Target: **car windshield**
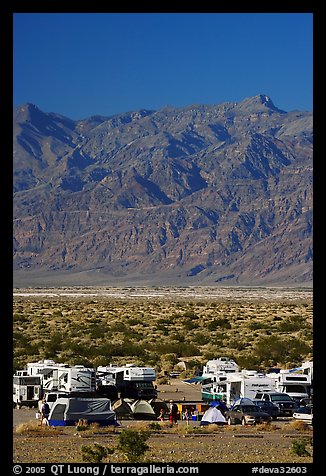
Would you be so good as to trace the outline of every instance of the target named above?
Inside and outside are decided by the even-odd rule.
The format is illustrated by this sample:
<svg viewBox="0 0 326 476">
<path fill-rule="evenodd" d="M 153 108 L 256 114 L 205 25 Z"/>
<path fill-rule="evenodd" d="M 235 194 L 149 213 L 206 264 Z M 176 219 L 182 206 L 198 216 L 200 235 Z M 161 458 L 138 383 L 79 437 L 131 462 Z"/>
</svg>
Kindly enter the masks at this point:
<svg viewBox="0 0 326 476">
<path fill-rule="evenodd" d="M 279 394 L 281 395 L 271 395 L 271 400 L 274 401 L 292 401 L 291 397 L 289 395 L 283 394 Z"/>
</svg>

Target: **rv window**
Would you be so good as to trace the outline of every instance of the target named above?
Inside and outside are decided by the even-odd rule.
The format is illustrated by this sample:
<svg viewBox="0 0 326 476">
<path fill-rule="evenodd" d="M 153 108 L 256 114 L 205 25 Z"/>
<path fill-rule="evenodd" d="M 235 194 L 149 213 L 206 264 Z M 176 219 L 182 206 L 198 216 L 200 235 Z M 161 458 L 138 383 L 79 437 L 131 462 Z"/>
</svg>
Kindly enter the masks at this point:
<svg viewBox="0 0 326 476">
<path fill-rule="evenodd" d="M 57 395 L 55 394 L 49 394 L 47 397 L 47 401 L 50 402 L 55 402 L 57 398 Z"/>
</svg>

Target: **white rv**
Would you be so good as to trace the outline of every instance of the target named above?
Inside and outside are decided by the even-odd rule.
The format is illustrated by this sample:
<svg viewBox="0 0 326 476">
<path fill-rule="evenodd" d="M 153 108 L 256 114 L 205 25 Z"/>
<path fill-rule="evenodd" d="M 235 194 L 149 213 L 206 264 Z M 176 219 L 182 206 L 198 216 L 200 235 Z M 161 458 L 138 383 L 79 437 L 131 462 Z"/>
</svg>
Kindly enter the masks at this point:
<svg viewBox="0 0 326 476">
<path fill-rule="evenodd" d="M 239 367 L 234 360 L 227 357 L 221 357 L 219 358 L 218 358 L 207 361 L 206 365 L 203 367 L 203 371 L 202 376 L 205 377 L 209 377 L 212 375 L 217 374 L 222 372 L 225 373 L 230 373 L 237 372 L 239 371 Z"/>
<path fill-rule="evenodd" d="M 205 379 L 201 385 L 201 394 L 202 400 L 208 402 L 214 400 L 225 400 L 227 392 L 226 387 L 226 381 L 229 375 L 223 372 L 219 372 L 210 375 L 210 378 L 206 373 L 207 380 Z"/>
<path fill-rule="evenodd" d="M 108 385 L 114 385 L 116 386 L 121 398 L 125 398 L 125 397 L 138 399 L 139 398 L 147 400 L 157 397 L 157 391 L 153 384 L 156 379 L 156 372 L 154 368 L 148 367 L 139 367 L 132 364 L 128 364 L 124 366 L 117 366 L 113 365 L 105 366 L 99 366 L 97 369 L 97 377 Z"/>
<path fill-rule="evenodd" d="M 202 376 L 203 382 L 201 386 L 201 395 L 203 401 L 220 400 L 226 398 L 227 391 L 226 386 L 226 381 L 229 375 L 234 373 L 239 372 L 239 367 L 234 360 L 227 357 L 221 357 L 215 359 L 209 360 L 203 368 Z"/>
<path fill-rule="evenodd" d="M 311 394 L 311 388 L 312 384 L 311 379 L 311 375 L 306 374 L 295 371 L 280 370 L 279 374 L 274 372 L 267 374 L 267 375 L 274 380 L 274 387 L 276 391 L 286 393 L 292 398 L 297 401 L 309 398 Z"/>
<path fill-rule="evenodd" d="M 274 380 L 266 375 L 266 374 L 251 370 L 243 370 L 240 372 L 230 373 L 226 381 L 226 394 L 227 404 L 230 405 L 236 400 L 240 398 L 245 398 L 254 399 L 257 392 L 262 391 L 262 392 L 271 391 L 275 391 L 274 384 Z"/>
<path fill-rule="evenodd" d="M 41 380 L 39 376 L 35 376 L 27 375 L 27 371 L 21 370 L 23 371 L 17 371 L 13 378 L 13 403 L 18 409 L 22 406 L 37 407 L 39 399 L 41 398 L 42 391 Z"/>
<path fill-rule="evenodd" d="M 69 392 L 95 392 L 96 386 L 96 375 L 94 369 L 85 367 L 82 365 L 69 366 L 66 364 L 57 364 L 52 360 L 46 360 L 27 364 L 27 370 L 29 375 L 38 376 L 41 378 L 42 388 L 44 392 L 54 391 Z"/>
</svg>

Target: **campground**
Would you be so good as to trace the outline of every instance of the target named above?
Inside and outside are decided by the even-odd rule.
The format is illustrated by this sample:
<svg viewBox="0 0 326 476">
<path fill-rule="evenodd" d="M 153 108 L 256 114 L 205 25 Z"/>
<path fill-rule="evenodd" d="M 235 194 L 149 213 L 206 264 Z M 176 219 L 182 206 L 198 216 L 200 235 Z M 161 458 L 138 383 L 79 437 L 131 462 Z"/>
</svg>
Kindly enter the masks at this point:
<svg viewBox="0 0 326 476">
<path fill-rule="evenodd" d="M 171 463 L 313 463 L 313 431 L 311 426 L 294 421 L 290 418 L 280 418 L 268 425 L 260 425 L 243 427 L 239 425 L 226 426 L 216 425 L 200 426 L 200 421 L 190 421 L 188 426 L 185 421 L 180 421 L 171 428 L 168 421 L 159 422 L 159 428 L 149 430 L 151 434 L 148 440 L 149 449 L 145 456 L 145 462 Z M 13 410 L 13 458 L 15 463 L 82 463 L 81 446 L 97 444 L 115 448 L 121 429 L 130 428 L 148 431 L 151 421 L 119 420 L 119 426 L 77 432 L 75 427 L 40 428 L 35 416 L 35 409 L 22 408 Z M 187 384 L 178 379 L 171 379 L 169 385 L 158 385 L 159 399 L 190 402 L 200 401 L 200 386 Z M 305 441 L 310 456 L 300 457 L 292 451 L 293 441 Z M 119 463 L 124 462 L 123 456 L 115 451 L 106 461 Z M 16 431 L 22 428 L 22 424 L 26 424 L 26 431 Z M 38 450 L 42 440 L 42 453 Z"/>
</svg>

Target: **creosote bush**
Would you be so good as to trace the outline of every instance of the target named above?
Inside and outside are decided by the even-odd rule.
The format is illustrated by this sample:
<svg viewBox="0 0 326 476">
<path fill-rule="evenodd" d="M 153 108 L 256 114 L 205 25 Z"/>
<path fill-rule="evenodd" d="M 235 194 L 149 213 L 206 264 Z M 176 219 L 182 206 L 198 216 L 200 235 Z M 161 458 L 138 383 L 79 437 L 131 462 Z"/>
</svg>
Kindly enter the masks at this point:
<svg viewBox="0 0 326 476">
<path fill-rule="evenodd" d="M 102 462 L 103 459 L 109 455 L 114 453 L 114 449 L 112 448 L 105 447 L 97 443 L 93 444 L 95 445 L 85 445 L 81 447 L 82 457 L 83 461 L 85 462 L 94 463 L 98 463 Z"/>
<path fill-rule="evenodd" d="M 306 456 L 310 456 L 310 453 L 306 450 L 307 441 L 303 439 L 304 440 L 296 440 L 292 442 L 292 449 L 293 453 L 299 456 L 306 457 Z"/>
<path fill-rule="evenodd" d="M 150 431 L 139 431 L 131 429 L 123 429 L 119 436 L 119 442 L 116 448 L 121 451 L 124 455 L 128 462 L 135 463 L 143 461 L 145 454 L 149 447 L 146 442 L 150 435 Z"/>
</svg>

